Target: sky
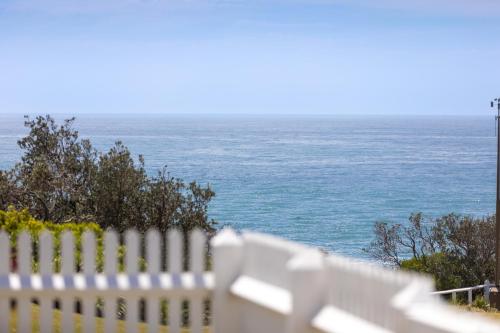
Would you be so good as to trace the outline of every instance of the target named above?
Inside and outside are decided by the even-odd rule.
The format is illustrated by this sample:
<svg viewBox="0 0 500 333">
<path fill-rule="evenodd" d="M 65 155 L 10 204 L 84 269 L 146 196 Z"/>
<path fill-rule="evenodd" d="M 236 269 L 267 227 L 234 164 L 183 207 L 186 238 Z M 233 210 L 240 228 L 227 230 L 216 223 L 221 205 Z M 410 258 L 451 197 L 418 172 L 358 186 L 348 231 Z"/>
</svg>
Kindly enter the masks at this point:
<svg viewBox="0 0 500 333">
<path fill-rule="evenodd" d="M 492 115 L 488 101 L 500 95 L 500 2 L 496 0 L 252 0 L 0 0 L 0 114 L 90 113 L 241 114 L 299 114 Z"/>
</svg>

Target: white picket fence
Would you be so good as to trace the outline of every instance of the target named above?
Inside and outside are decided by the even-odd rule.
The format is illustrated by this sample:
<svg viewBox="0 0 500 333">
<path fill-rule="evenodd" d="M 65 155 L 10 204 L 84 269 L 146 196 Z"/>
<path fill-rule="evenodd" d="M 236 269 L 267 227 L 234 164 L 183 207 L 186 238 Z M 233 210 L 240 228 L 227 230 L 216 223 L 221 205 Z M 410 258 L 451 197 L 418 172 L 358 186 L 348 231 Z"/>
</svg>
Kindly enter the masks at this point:
<svg viewBox="0 0 500 333">
<path fill-rule="evenodd" d="M 168 300 L 167 321 L 169 333 L 180 333 L 183 325 L 183 301 L 188 301 L 189 332 L 198 333 L 204 331 L 220 333 L 329 333 L 358 332 L 382 333 L 391 332 L 424 332 L 437 333 L 452 332 L 489 333 L 500 332 L 500 325 L 473 314 L 459 312 L 430 294 L 434 291 L 432 281 L 422 276 L 389 270 L 370 264 L 332 255 L 326 256 L 318 250 L 262 234 L 252 233 L 237 234 L 226 228 L 211 240 L 211 261 L 213 272 L 204 271 L 208 247 L 204 235 L 197 230 L 190 235 L 189 270 L 183 271 L 183 240 L 180 233 L 173 231 L 167 235 L 166 258 L 168 271 L 162 271 L 161 236 L 154 231 L 148 232 L 141 247 L 141 236 L 134 232 L 127 232 L 125 236 L 125 269 L 120 273 L 117 259 L 119 243 L 116 233 L 108 232 L 104 235 L 104 267 L 102 271 L 96 270 L 96 240 L 93 234 L 87 233 L 82 236 L 82 257 L 81 271 L 75 271 L 75 244 L 72 234 L 63 234 L 61 241 L 61 271 L 54 272 L 53 240 L 49 233 L 42 234 L 34 250 L 29 234 L 24 233 L 19 236 L 15 255 L 17 267 L 12 271 L 9 239 L 5 233 L 0 233 L 0 287 L 0 332 L 31 332 L 33 300 L 39 308 L 39 316 L 36 320 L 41 332 L 53 332 L 53 312 L 60 311 L 62 332 L 73 332 L 75 328 L 74 301 L 79 300 L 82 319 L 82 332 L 96 332 L 96 301 L 100 299 L 100 309 L 104 322 L 104 332 L 117 332 L 117 300 L 122 298 L 126 302 L 125 324 L 126 332 L 137 332 L 140 313 L 144 311 L 148 332 L 158 332 L 160 327 L 160 300 Z M 8 327 L 12 301 L 16 300 L 17 327 Z M 204 302 L 207 298 L 211 302 L 210 313 L 211 324 L 206 327 Z M 141 271 L 139 261 L 142 246 L 146 250 L 147 271 Z M 38 271 L 32 272 L 33 256 L 40 263 Z M 61 310 L 55 310 L 53 302 L 56 298 Z M 140 299 L 145 305 L 145 311 L 140 307 Z"/>
<path fill-rule="evenodd" d="M 50 233 L 40 235 L 38 252 L 40 272 L 32 273 L 32 241 L 28 233 L 23 233 L 18 237 L 16 254 L 17 268 L 16 272 L 10 272 L 10 248 L 8 236 L 4 233 L 0 234 L 0 284 L 0 332 L 9 332 L 9 306 L 11 298 L 17 300 L 17 332 L 31 332 L 32 324 L 32 299 L 37 300 L 40 308 L 39 323 L 41 332 L 53 332 L 53 303 L 55 299 L 60 300 L 61 326 L 63 332 L 71 332 L 75 329 L 74 318 L 75 300 L 81 300 L 83 333 L 96 332 L 96 302 L 99 297 L 105 303 L 102 309 L 105 332 L 117 332 L 117 299 L 124 299 L 126 303 L 126 332 L 137 332 L 139 319 L 139 300 L 143 299 L 146 304 L 148 332 L 157 332 L 159 327 L 160 303 L 161 298 L 168 298 L 168 313 L 170 332 L 181 332 L 181 302 L 189 299 L 190 324 L 191 332 L 196 333 L 202 332 L 203 324 L 203 300 L 208 298 L 213 287 L 213 275 L 205 271 L 206 241 L 204 234 L 198 231 L 192 233 L 190 239 L 190 272 L 182 272 L 183 244 L 181 234 L 175 230 L 168 234 L 168 272 L 161 272 L 160 260 L 161 256 L 160 235 L 153 231 L 147 233 L 145 240 L 147 271 L 142 273 L 139 268 L 140 236 L 135 232 L 130 230 L 125 236 L 125 272 L 118 272 L 118 238 L 115 232 L 106 232 L 104 236 L 104 268 L 102 272 L 96 272 L 96 240 L 94 234 L 89 232 L 82 235 L 82 272 L 75 272 L 75 241 L 72 233 L 65 233 L 61 238 L 61 272 L 54 273 L 53 239 Z"/>
</svg>

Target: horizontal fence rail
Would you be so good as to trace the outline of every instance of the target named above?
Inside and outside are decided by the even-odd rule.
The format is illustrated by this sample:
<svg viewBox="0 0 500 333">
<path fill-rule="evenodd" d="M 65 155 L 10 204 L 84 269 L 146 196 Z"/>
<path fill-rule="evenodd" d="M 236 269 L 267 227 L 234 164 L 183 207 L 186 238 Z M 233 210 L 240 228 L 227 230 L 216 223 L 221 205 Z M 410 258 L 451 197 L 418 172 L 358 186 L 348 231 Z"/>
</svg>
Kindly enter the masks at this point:
<svg viewBox="0 0 500 333">
<path fill-rule="evenodd" d="M 209 241 L 201 231 L 184 234 L 174 230 L 164 235 L 152 230 L 143 235 L 131 230 L 121 234 L 110 232 L 95 234 L 88 232 L 81 235 L 65 233 L 55 239 L 48 231 L 32 238 L 27 232 L 12 236 L 0 231 L 0 293 L 0 332 L 53 332 L 57 325 L 59 332 L 98 332 L 241 333 L 407 333 L 427 332 L 432 333 L 500 333 L 500 325 L 489 320 L 455 310 L 435 296 L 440 294 L 466 292 L 483 288 L 489 291 L 488 284 L 435 293 L 432 280 L 420 275 L 386 269 L 375 265 L 334 255 L 326 255 L 318 250 L 267 235 L 249 232 L 239 234 L 225 228 Z"/>
<path fill-rule="evenodd" d="M 433 295 L 452 295 L 452 298 L 453 302 L 456 302 L 456 297 L 457 293 L 466 292 L 467 292 L 468 296 L 468 304 L 471 305 L 473 301 L 473 291 L 478 290 L 483 290 L 483 294 L 485 299 L 487 303 L 489 303 L 489 299 L 490 289 L 495 285 L 492 285 L 487 279 L 484 284 L 470 287 L 459 288 L 441 291 L 437 291 L 430 293 Z"/>
</svg>

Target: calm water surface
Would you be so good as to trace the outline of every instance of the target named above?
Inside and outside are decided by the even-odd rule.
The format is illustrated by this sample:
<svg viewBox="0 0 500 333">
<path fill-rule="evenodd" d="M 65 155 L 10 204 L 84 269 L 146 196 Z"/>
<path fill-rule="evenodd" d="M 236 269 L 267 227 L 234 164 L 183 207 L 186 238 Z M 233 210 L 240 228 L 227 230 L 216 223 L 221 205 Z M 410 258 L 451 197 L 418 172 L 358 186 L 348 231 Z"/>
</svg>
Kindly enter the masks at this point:
<svg viewBox="0 0 500 333">
<path fill-rule="evenodd" d="M 450 212 L 478 215 L 490 214 L 494 212 L 496 144 L 494 122 L 491 117 L 376 117 L 234 116 L 80 115 L 75 126 L 83 137 L 89 137 L 98 149 L 107 149 L 117 140 L 122 140 L 134 154 L 144 154 L 148 171 L 151 175 L 165 164 L 173 176 L 211 184 L 217 195 L 210 207 L 210 215 L 222 224 L 229 224 L 238 229 L 248 229 L 267 232 L 341 253 L 361 257 L 372 236 L 372 225 L 377 220 L 404 222 L 412 212 L 421 211 L 431 217 Z M 15 142 L 25 134 L 22 115 L 0 115 L 0 168 L 10 168 L 21 155 Z"/>
</svg>

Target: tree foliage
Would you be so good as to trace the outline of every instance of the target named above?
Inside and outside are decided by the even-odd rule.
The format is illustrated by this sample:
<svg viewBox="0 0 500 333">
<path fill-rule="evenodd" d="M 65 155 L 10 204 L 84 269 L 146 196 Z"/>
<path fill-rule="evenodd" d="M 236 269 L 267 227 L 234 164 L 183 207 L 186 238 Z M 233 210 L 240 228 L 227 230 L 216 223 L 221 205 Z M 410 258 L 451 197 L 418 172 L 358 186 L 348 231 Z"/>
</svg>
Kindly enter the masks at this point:
<svg viewBox="0 0 500 333">
<path fill-rule="evenodd" d="M 492 280 L 494 275 L 495 253 L 495 216 L 488 216 L 481 218 L 451 214 L 435 219 L 425 219 L 421 213 L 411 215 L 407 224 L 390 224 L 383 222 L 376 222 L 374 229 L 374 238 L 366 251 L 374 258 L 387 264 L 402 268 L 431 274 L 434 278 L 438 289 L 447 289 L 480 284 L 487 279 Z"/>
<path fill-rule="evenodd" d="M 73 127 L 75 118 L 67 119 L 59 126 L 50 115 L 33 118 L 25 117 L 25 125 L 29 130 L 28 135 L 17 142 L 23 153 L 22 160 L 11 169 L 0 171 L 0 209 L 6 210 L 11 204 L 18 209 L 27 209 L 35 218 L 56 223 L 94 221 L 104 228 L 111 228 L 122 231 L 128 228 L 137 228 L 140 232 L 152 227 L 164 231 L 175 226 L 186 232 L 197 227 L 209 232 L 213 231 L 215 221 L 209 219 L 207 214 L 208 204 L 215 194 L 209 186 L 203 187 L 195 182 L 187 184 L 181 180 L 173 177 L 163 168 L 153 177 L 148 176 L 144 167 L 144 160 L 141 155 L 135 162 L 127 147 L 119 141 L 106 152 L 98 152 L 88 139 L 80 139 L 78 132 Z"/>
</svg>

